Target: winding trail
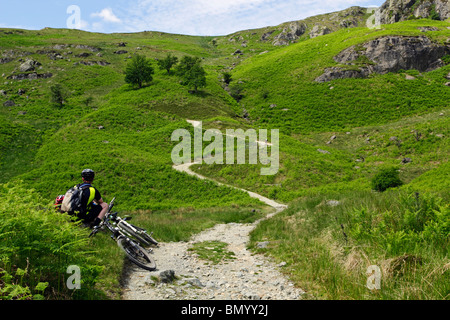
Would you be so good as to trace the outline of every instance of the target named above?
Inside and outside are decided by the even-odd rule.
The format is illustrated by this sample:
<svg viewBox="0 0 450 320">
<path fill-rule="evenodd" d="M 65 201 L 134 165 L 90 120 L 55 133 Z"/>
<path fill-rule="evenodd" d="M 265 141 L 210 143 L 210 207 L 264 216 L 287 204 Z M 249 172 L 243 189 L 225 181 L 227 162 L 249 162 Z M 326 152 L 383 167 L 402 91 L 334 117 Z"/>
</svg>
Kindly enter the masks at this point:
<svg viewBox="0 0 450 320">
<path fill-rule="evenodd" d="M 251 224 L 241 224 L 237 223 L 219 224 L 196 235 L 189 242 L 180 242 L 160 243 L 159 247 L 154 249 L 153 253 L 157 266 L 157 270 L 151 272 L 140 269 L 127 262 L 126 272 L 123 278 L 124 284 L 123 300 L 268 300 L 300 300 L 305 291 L 295 287 L 280 271 L 284 263 L 278 265 L 263 255 L 254 254 L 247 249 L 251 233 L 262 220 L 267 219 L 285 210 L 287 206 L 250 191 L 239 189 L 246 192 L 252 197 L 256 198 L 274 208 L 274 212 Z M 234 253 L 235 259 L 230 261 L 217 264 L 207 264 L 194 253 L 187 250 L 195 243 L 204 241 L 220 241 L 228 244 L 228 250 Z M 173 270 L 178 279 L 171 283 L 161 283 L 154 280 L 162 271 Z M 194 172 L 190 168 L 195 162 L 172 167 L 178 171 L 183 172 L 201 179 L 210 179 Z M 188 120 L 193 126 L 197 126 L 200 122 Z M 219 184 L 224 184 L 214 181 Z"/>
</svg>

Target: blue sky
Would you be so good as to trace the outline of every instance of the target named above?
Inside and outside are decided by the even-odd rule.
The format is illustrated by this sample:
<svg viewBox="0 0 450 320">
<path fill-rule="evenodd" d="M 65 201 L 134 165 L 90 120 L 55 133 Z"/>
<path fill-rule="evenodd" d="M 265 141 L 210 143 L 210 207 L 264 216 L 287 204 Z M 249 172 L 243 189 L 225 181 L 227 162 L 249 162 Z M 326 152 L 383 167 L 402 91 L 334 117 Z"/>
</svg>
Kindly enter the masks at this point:
<svg viewBox="0 0 450 320">
<path fill-rule="evenodd" d="M 107 33 L 122 32 L 159 31 L 171 33 L 195 35 L 225 35 L 242 30 L 277 25 L 284 22 L 302 19 L 314 15 L 341 10 L 356 5 L 364 7 L 379 6 L 386 0 L 131 0 L 127 1 L 123 0 L 47 0 L 43 1 L 31 0 L 0 0 L 0 28 L 5 27 L 38 30 L 46 27 L 59 28 L 75 27 L 87 31 Z M 79 11 L 67 10 L 71 5 L 76 5 Z"/>
</svg>

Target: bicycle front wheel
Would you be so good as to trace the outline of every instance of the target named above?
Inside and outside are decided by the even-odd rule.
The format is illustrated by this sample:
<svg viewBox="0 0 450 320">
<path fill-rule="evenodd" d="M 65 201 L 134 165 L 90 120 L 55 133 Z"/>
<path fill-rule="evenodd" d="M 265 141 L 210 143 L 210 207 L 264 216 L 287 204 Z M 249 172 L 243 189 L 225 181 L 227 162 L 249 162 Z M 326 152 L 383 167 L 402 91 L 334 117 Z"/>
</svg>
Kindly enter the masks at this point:
<svg viewBox="0 0 450 320">
<path fill-rule="evenodd" d="M 156 269 L 156 265 L 155 261 L 146 250 L 136 243 L 127 238 L 123 237 L 118 237 L 117 242 L 118 246 L 125 252 L 130 260 L 138 266 L 142 268 L 147 270 L 152 271 Z"/>
</svg>

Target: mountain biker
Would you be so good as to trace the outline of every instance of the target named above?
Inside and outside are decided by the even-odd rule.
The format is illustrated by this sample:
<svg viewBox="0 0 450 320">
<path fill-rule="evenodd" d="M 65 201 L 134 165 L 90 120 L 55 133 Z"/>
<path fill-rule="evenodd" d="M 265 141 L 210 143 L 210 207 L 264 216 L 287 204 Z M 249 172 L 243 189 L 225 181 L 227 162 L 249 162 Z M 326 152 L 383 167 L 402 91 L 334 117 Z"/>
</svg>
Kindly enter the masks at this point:
<svg viewBox="0 0 450 320">
<path fill-rule="evenodd" d="M 101 222 L 105 216 L 108 210 L 108 204 L 104 202 L 99 191 L 96 188 L 92 187 L 92 183 L 95 177 L 95 172 L 90 169 L 83 170 L 81 175 L 83 183 L 77 185 L 79 188 L 84 187 L 88 187 L 83 189 L 83 193 L 81 202 L 82 206 L 85 210 L 83 210 L 76 216 L 80 219 L 85 223 L 90 224 L 93 226 L 97 226 Z M 96 193 L 91 195 L 92 189 Z M 89 203 L 88 203 L 90 199 L 94 199 Z"/>
</svg>

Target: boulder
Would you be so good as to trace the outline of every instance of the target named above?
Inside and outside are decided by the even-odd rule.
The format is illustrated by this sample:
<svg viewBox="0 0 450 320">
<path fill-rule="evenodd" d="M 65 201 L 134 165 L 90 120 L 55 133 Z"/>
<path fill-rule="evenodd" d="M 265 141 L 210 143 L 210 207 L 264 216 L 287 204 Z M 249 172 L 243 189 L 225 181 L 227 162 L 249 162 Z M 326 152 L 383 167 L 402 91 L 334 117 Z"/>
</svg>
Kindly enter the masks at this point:
<svg viewBox="0 0 450 320">
<path fill-rule="evenodd" d="M 36 67 L 41 65 L 39 62 L 29 59 L 20 65 L 19 70 L 22 72 L 27 72 L 34 71 Z"/>
</svg>

